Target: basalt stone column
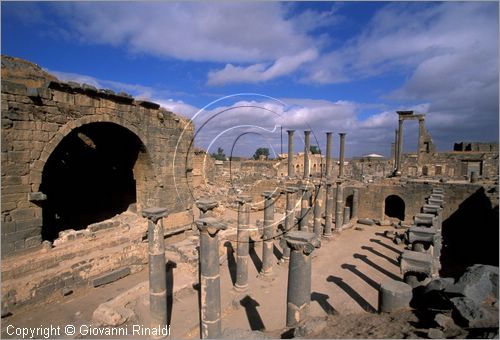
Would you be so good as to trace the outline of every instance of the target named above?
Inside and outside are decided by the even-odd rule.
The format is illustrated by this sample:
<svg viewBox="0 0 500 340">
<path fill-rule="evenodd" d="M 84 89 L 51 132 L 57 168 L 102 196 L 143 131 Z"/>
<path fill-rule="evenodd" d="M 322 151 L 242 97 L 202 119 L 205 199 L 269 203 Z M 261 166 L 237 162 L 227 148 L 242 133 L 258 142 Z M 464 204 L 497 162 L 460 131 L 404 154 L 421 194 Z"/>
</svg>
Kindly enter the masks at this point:
<svg viewBox="0 0 500 340">
<path fill-rule="evenodd" d="M 262 194 L 265 199 L 264 204 L 264 212 L 263 235 L 263 248 L 262 263 L 261 276 L 269 276 L 272 274 L 273 264 L 273 255 L 274 238 L 273 231 L 274 215 L 275 211 L 274 204 L 275 193 L 270 191 L 266 191 Z"/>
<path fill-rule="evenodd" d="M 332 136 L 332 132 L 327 132 L 326 135 L 327 139 L 326 144 L 326 173 L 325 175 L 328 179 L 331 175 L 331 169 L 332 171 L 331 160 Z"/>
<path fill-rule="evenodd" d="M 348 224 L 350 221 L 350 207 L 344 207 L 343 224 Z"/>
<path fill-rule="evenodd" d="M 358 215 L 359 199 L 359 189 L 355 188 L 353 191 L 352 206 L 351 215 L 353 219 L 357 219 Z"/>
<path fill-rule="evenodd" d="M 309 162 L 310 142 L 310 131 L 306 130 L 308 131 L 304 131 L 305 142 L 304 151 L 304 179 L 308 179 L 309 177 L 310 171 L 309 166 Z"/>
<path fill-rule="evenodd" d="M 151 324 L 152 328 L 158 326 L 162 327 L 167 324 L 167 311 L 166 288 L 166 270 L 165 253 L 163 225 L 161 219 L 168 215 L 167 208 L 150 208 L 142 211 L 142 216 L 148 219 L 148 244 L 149 266 L 149 288 L 150 304 Z"/>
<path fill-rule="evenodd" d="M 286 195 L 286 205 L 285 228 L 285 234 L 284 236 L 293 230 L 295 223 L 295 195 L 299 188 L 293 187 L 288 187 L 285 189 Z M 286 263 L 289 259 L 290 255 L 290 248 L 287 246 L 285 238 L 282 238 L 281 244 L 283 252 L 282 258 Z"/>
<path fill-rule="evenodd" d="M 301 211 L 299 226 L 299 230 L 306 231 L 308 231 L 309 218 L 310 214 L 310 208 L 309 204 L 311 195 L 310 188 L 309 186 L 305 185 L 304 185 L 299 188 L 302 190 Z"/>
<path fill-rule="evenodd" d="M 336 204 L 335 219 L 335 229 L 339 229 L 343 224 L 342 221 L 342 217 L 343 208 L 342 210 L 343 196 L 343 191 L 342 182 L 337 180 Z"/>
<path fill-rule="evenodd" d="M 287 301 L 286 327 L 295 327 L 299 326 L 306 320 L 311 298 L 311 254 L 315 248 L 320 248 L 320 242 L 314 233 L 299 231 L 293 231 L 288 234 L 286 238 L 288 246 L 291 248 L 291 253 L 288 276 Z"/>
<path fill-rule="evenodd" d="M 397 168 L 398 152 L 398 131 L 396 128 L 395 133 L 394 151 L 394 162 L 393 164 L 395 172 Z"/>
<path fill-rule="evenodd" d="M 207 198 L 203 198 L 196 201 L 196 205 L 200 211 L 199 219 L 200 218 L 209 217 L 211 211 L 219 205 L 218 202 L 212 199 Z"/>
<path fill-rule="evenodd" d="M 315 184 L 315 197 L 313 214 L 314 218 L 313 229 L 314 234 L 318 237 L 320 237 L 322 233 L 321 213 L 322 203 L 320 196 L 321 184 Z"/>
<path fill-rule="evenodd" d="M 249 236 L 250 220 L 250 203 L 253 199 L 249 196 L 240 196 L 237 198 L 238 210 L 238 219 L 237 242 L 238 240 L 237 249 L 237 265 L 235 289 L 241 291 L 245 291 L 248 287 L 248 270 L 249 248 L 250 234 Z"/>
<path fill-rule="evenodd" d="M 345 137 L 346 133 L 339 133 L 340 139 L 340 144 L 339 163 L 339 170 L 338 177 L 342 177 L 343 176 L 344 160 L 344 155 Z"/>
<path fill-rule="evenodd" d="M 290 178 L 294 176 L 294 166 L 293 162 L 294 152 L 294 141 L 293 139 L 295 130 L 287 130 L 288 136 L 288 177 L 290 177 Z"/>
<path fill-rule="evenodd" d="M 326 199 L 325 208 L 325 224 L 323 232 L 323 237 L 328 238 L 332 237 L 332 225 L 333 203 L 333 186 L 331 182 L 327 181 L 326 186 L 325 201 Z"/>
<path fill-rule="evenodd" d="M 221 310 L 220 287 L 219 258 L 218 247 L 219 249 L 218 232 L 224 230 L 228 227 L 218 219 L 211 217 L 206 217 L 195 221 L 200 233 L 200 309 L 201 318 L 200 332 L 202 338 L 221 338 Z"/>
</svg>

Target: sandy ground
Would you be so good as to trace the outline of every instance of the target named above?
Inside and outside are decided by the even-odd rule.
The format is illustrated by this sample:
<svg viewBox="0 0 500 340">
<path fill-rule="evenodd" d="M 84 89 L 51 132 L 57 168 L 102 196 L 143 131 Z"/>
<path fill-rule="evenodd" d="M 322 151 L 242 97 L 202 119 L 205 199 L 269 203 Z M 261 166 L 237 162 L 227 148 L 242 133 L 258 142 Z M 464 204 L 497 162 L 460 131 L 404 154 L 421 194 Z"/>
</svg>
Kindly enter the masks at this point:
<svg viewBox="0 0 500 340">
<path fill-rule="evenodd" d="M 380 316 L 374 313 L 378 307 L 378 285 L 387 280 L 401 280 L 397 258 L 404 247 L 395 245 L 383 235 L 385 228 L 378 226 L 363 226 L 364 230 L 348 229 L 328 240 L 324 240 L 321 247 L 313 252 L 312 269 L 312 287 L 310 316 L 323 317 L 328 320 L 328 327 L 310 337 L 351 338 L 391 338 L 416 337 L 415 329 L 407 322 L 416 320 L 412 313 L 402 313 L 396 316 Z M 223 313 L 222 329 L 264 330 L 268 336 L 279 337 L 285 325 L 288 264 L 278 264 L 281 252 L 277 242 L 275 248 L 276 262 L 271 280 L 264 280 L 257 275 L 261 265 L 262 245 L 256 242 L 249 264 L 249 290 L 244 293 L 237 292 L 232 288 L 235 277 L 235 254 L 228 248 L 227 260 L 221 265 L 221 296 Z M 97 288 L 84 287 L 65 297 L 59 296 L 44 304 L 18 310 L 9 317 L 2 319 L 2 338 L 12 338 L 6 332 L 8 326 L 20 327 L 61 326 L 61 335 L 52 337 L 102 338 L 103 336 L 76 335 L 67 337 L 62 329 L 67 325 L 74 325 L 78 331 L 81 326 L 92 325 L 92 314 L 99 304 L 110 300 L 147 279 L 147 269 L 113 283 Z M 171 282 L 174 291 L 178 291 L 169 302 L 170 338 L 199 338 L 198 292 L 191 285 L 197 281 L 197 274 L 182 266 L 172 269 Z M 148 325 L 148 294 L 140 294 L 132 299 L 128 307 L 134 310 L 136 315 L 124 325 L 129 331 L 126 337 L 145 338 L 131 332 L 133 325 L 141 324 Z M 115 336 L 120 339 L 126 336 Z"/>
</svg>

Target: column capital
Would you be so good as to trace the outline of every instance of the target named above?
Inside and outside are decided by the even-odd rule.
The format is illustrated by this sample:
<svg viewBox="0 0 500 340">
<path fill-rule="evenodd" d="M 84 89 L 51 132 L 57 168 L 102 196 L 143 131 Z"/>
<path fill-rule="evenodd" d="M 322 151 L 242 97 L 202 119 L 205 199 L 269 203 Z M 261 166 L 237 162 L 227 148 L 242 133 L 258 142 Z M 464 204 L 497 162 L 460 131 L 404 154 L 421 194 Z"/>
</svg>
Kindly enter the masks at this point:
<svg viewBox="0 0 500 340">
<path fill-rule="evenodd" d="M 288 132 L 286 133 L 292 134 L 296 131 L 294 129 L 285 130 Z"/>
<path fill-rule="evenodd" d="M 279 195 L 280 193 L 276 191 L 264 191 L 262 194 L 263 197 L 267 199 L 273 198 Z"/>
<path fill-rule="evenodd" d="M 321 242 L 319 238 L 315 234 L 311 232 L 301 231 L 290 231 L 285 237 L 288 246 L 292 249 L 298 251 L 302 251 L 305 255 L 309 255 L 313 252 L 315 248 L 319 248 L 321 246 Z"/>
<path fill-rule="evenodd" d="M 254 200 L 253 199 L 251 196 L 247 195 L 239 195 L 236 200 L 236 202 L 242 205 L 247 204 L 245 203 L 250 203 Z"/>
<path fill-rule="evenodd" d="M 216 235 L 219 231 L 228 229 L 227 228 L 227 224 L 223 222 L 219 219 L 212 217 L 207 217 L 196 220 L 195 222 L 200 232 L 206 232 L 212 236 Z"/>
<path fill-rule="evenodd" d="M 347 134 L 344 132 L 340 132 L 342 133 L 337 133 L 342 137 L 343 137 Z"/>
<path fill-rule="evenodd" d="M 328 135 L 332 135 L 333 133 L 334 132 L 329 131 L 327 132 L 326 133 L 327 137 Z"/>
<path fill-rule="evenodd" d="M 154 223 L 155 223 L 160 219 L 164 217 L 168 216 L 168 212 L 167 208 L 154 207 L 152 208 L 148 208 L 143 210 L 142 213 L 142 217 L 146 218 Z"/>
<path fill-rule="evenodd" d="M 304 130 L 304 134 L 307 135 L 311 133 L 311 131 L 309 130 Z"/>
<path fill-rule="evenodd" d="M 286 193 L 294 193 L 298 192 L 299 188 L 292 186 L 288 186 L 290 187 L 286 187 L 285 190 Z"/>
<path fill-rule="evenodd" d="M 203 198 L 196 201 L 196 206 L 204 213 L 217 207 L 219 204 L 218 202 L 212 199 L 207 198 Z"/>
</svg>

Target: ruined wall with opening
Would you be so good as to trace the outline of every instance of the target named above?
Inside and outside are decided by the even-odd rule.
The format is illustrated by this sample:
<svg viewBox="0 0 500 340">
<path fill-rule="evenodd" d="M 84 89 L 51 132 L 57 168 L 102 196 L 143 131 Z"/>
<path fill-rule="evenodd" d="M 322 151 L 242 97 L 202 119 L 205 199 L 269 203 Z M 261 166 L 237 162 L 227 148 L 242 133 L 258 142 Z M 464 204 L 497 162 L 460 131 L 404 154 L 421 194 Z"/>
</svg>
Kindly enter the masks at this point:
<svg viewBox="0 0 500 340">
<path fill-rule="evenodd" d="M 175 220 L 175 213 L 185 214 L 192 204 L 188 192 L 188 186 L 191 179 L 192 160 L 186 154 L 193 136 L 193 127 L 190 121 L 163 109 L 154 103 L 137 100 L 124 93 L 117 94 L 109 90 L 99 90 L 92 86 L 58 81 L 35 65 L 19 59 L 2 56 L 2 205 L 2 255 L 9 255 L 21 250 L 39 246 L 44 237 L 43 229 L 52 227 L 44 210 L 53 198 L 55 186 L 60 185 L 59 204 L 66 204 L 67 213 L 78 206 L 87 206 L 91 203 L 101 206 L 116 198 L 112 193 L 98 192 L 89 197 L 85 184 L 92 184 L 92 177 L 104 187 L 111 179 L 117 180 L 122 175 L 126 178 L 125 185 L 133 188 L 128 192 L 132 197 L 121 202 L 122 210 L 139 211 L 145 207 L 166 206 L 171 214 L 170 220 Z M 72 182 L 58 183 L 65 166 L 71 163 L 73 170 L 93 162 L 97 167 L 87 167 L 82 173 L 75 170 Z M 106 152 L 97 158 L 83 157 L 84 163 L 78 164 L 79 153 L 101 152 Z M 118 154 L 124 155 L 105 169 L 102 163 Z M 52 211 L 54 221 L 61 218 L 60 212 Z M 104 174 L 104 170 L 113 171 L 118 175 Z M 128 168 L 120 172 L 120 167 Z"/>
</svg>

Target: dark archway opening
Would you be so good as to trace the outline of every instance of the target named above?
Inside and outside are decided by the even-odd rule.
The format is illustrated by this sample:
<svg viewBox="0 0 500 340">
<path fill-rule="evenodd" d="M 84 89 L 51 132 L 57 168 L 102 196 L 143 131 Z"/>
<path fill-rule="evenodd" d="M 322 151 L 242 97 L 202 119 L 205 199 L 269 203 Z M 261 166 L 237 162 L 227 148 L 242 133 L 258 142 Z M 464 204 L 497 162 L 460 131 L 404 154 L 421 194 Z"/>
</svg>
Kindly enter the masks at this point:
<svg viewBox="0 0 500 340">
<path fill-rule="evenodd" d="M 140 152 L 144 152 L 144 146 L 137 136 L 125 128 L 113 123 L 92 123 L 75 129 L 66 136 L 53 151 L 44 167 L 40 189 L 48 196 L 43 207 L 43 218 L 42 239 L 51 241 L 57 238 L 60 231 L 71 229 L 77 230 L 84 229 L 90 224 L 112 217 L 127 210 L 131 204 L 136 203 L 136 183 L 134 177 L 133 170 Z"/>
<path fill-rule="evenodd" d="M 391 217 L 396 218 L 402 221 L 406 220 L 405 219 L 405 205 L 404 200 L 400 197 L 396 195 L 389 195 L 385 200 L 385 210 L 384 212 L 387 217 Z"/>
<path fill-rule="evenodd" d="M 345 206 L 350 208 L 350 217 L 352 217 L 353 207 L 353 194 L 351 194 L 347 196 L 345 200 Z"/>
</svg>

